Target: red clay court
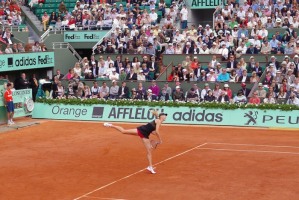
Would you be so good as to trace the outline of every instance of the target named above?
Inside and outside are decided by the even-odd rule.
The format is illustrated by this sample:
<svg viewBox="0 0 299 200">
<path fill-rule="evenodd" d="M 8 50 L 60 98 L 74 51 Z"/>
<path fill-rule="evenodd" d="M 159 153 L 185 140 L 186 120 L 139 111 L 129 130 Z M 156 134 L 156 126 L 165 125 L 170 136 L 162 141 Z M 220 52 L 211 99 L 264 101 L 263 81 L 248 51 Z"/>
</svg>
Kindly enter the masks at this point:
<svg viewBox="0 0 299 200">
<path fill-rule="evenodd" d="M 0 192 L 0 199 L 7 200 L 74 200 L 125 200 L 182 199 L 217 200 L 294 200 L 299 199 L 299 131 L 246 128 L 190 126 L 183 126 L 163 125 L 161 132 L 163 143 L 154 151 L 153 156 L 157 174 L 151 174 L 146 170 L 147 164 L 145 148 L 139 138 L 135 136 L 123 135 L 115 130 L 103 127 L 103 123 L 53 121 L 43 121 L 38 125 L 11 131 L 0 134 L 0 179 L 1 183 Z M 137 124 L 123 124 L 127 128 L 135 128 Z"/>
</svg>

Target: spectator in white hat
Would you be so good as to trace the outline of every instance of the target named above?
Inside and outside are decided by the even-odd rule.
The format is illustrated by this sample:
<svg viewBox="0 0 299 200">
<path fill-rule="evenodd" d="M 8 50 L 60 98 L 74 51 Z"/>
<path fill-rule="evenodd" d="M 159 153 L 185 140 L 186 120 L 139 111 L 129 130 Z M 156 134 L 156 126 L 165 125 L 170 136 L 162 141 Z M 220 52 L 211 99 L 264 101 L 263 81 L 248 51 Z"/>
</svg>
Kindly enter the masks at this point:
<svg viewBox="0 0 299 200">
<path fill-rule="evenodd" d="M 165 54 L 174 54 L 175 51 L 172 43 L 169 43 L 166 50 L 165 49 Z"/>
<path fill-rule="evenodd" d="M 219 50 L 219 49 L 216 43 L 214 42 L 213 41 L 212 46 L 209 51 L 210 54 L 218 54 Z"/>
<path fill-rule="evenodd" d="M 209 48 L 208 48 L 206 43 L 203 43 L 201 48 L 200 49 L 199 54 L 210 54 L 210 52 Z"/>
</svg>

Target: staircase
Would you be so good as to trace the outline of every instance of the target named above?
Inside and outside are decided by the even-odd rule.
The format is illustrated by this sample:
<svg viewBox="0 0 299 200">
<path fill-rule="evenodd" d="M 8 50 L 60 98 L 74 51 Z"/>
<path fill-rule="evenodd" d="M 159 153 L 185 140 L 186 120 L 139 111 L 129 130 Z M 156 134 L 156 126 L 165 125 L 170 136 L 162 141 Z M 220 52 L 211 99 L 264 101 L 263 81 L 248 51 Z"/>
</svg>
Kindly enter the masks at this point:
<svg viewBox="0 0 299 200">
<path fill-rule="evenodd" d="M 43 25 L 41 23 L 40 19 L 38 19 L 38 17 L 30 10 L 31 9 L 25 6 L 21 6 L 21 8 L 25 15 L 28 20 L 26 21 L 31 21 L 32 25 L 29 24 L 31 28 L 31 30 L 34 30 L 35 32 L 39 31 L 37 32 L 42 32 L 43 30 Z M 36 30 L 34 29 L 36 28 Z M 35 28 L 34 27 L 35 25 Z"/>
</svg>

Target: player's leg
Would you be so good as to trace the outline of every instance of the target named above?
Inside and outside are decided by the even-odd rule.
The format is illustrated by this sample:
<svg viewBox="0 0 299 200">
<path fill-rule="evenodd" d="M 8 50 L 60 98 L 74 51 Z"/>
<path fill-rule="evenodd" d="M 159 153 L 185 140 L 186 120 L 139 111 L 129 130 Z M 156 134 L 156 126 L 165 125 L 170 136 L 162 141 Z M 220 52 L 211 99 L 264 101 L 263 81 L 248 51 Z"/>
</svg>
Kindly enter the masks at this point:
<svg viewBox="0 0 299 200">
<path fill-rule="evenodd" d="M 12 101 L 11 103 L 11 107 L 10 120 L 12 124 L 15 124 L 13 120 L 14 114 L 14 105 Z"/>
<path fill-rule="evenodd" d="M 8 120 L 7 124 L 10 125 L 11 125 L 11 112 L 7 111 L 7 120 Z"/>
<path fill-rule="evenodd" d="M 105 128 L 106 127 L 110 127 L 115 129 L 119 131 L 124 134 L 126 134 L 138 136 L 137 130 L 136 128 L 134 129 L 124 129 L 123 127 L 114 125 L 109 123 L 104 123 Z"/>
<path fill-rule="evenodd" d="M 150 143 L 150 140 L 146 138 L 142 138 L 142 140 L 144 144 L 147 151 L 147 158 L 149 163 L 149 167 L 148 165 L 147 170 L 148 170 L 152 173 L 154 173 L 152 174 L 156 173 L 153 168 L 152 163 L 152 147 Z"/>
</svg>

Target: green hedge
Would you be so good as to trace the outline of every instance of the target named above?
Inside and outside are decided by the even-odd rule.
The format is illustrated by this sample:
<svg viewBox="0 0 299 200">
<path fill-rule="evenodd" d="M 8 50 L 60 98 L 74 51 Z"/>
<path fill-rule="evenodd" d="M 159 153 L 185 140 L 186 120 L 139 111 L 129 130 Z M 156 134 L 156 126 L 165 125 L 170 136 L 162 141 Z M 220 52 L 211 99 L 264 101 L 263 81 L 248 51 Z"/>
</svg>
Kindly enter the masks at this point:
<svg viewBox="0 0 299 200">
<path fill-rule="evenodd" d="M 90 99 L 75 99 L 77 98 L 69 99 L 49 99 L 42 98 L 35 100 L 38 102 L 48 104 L 55 104 L 78 105 L 86 105 L 105 104 L 117 106 L 136 106 L 143 107 L 141 106 L 161 107 L 165 106 L 170 107 L 178 107 L 182 106 L 191 107 L 195 107 L 214 109 L 232 110 L 237 109 L 249 109 L 274 110 L 281 110 L 286 111 L 299 110 L 299 107 L 294 105 L 280 104 L 262 104 L 258 105 L 250 104 L 225 103 L 211 102 L 202 102 L 198 103 L 186 102 L 180 102 L 166 101 L 168 102 L 160 101 L 155 101 L 151 102 L 143 100 L 112 100 Z"/>
</svg>

